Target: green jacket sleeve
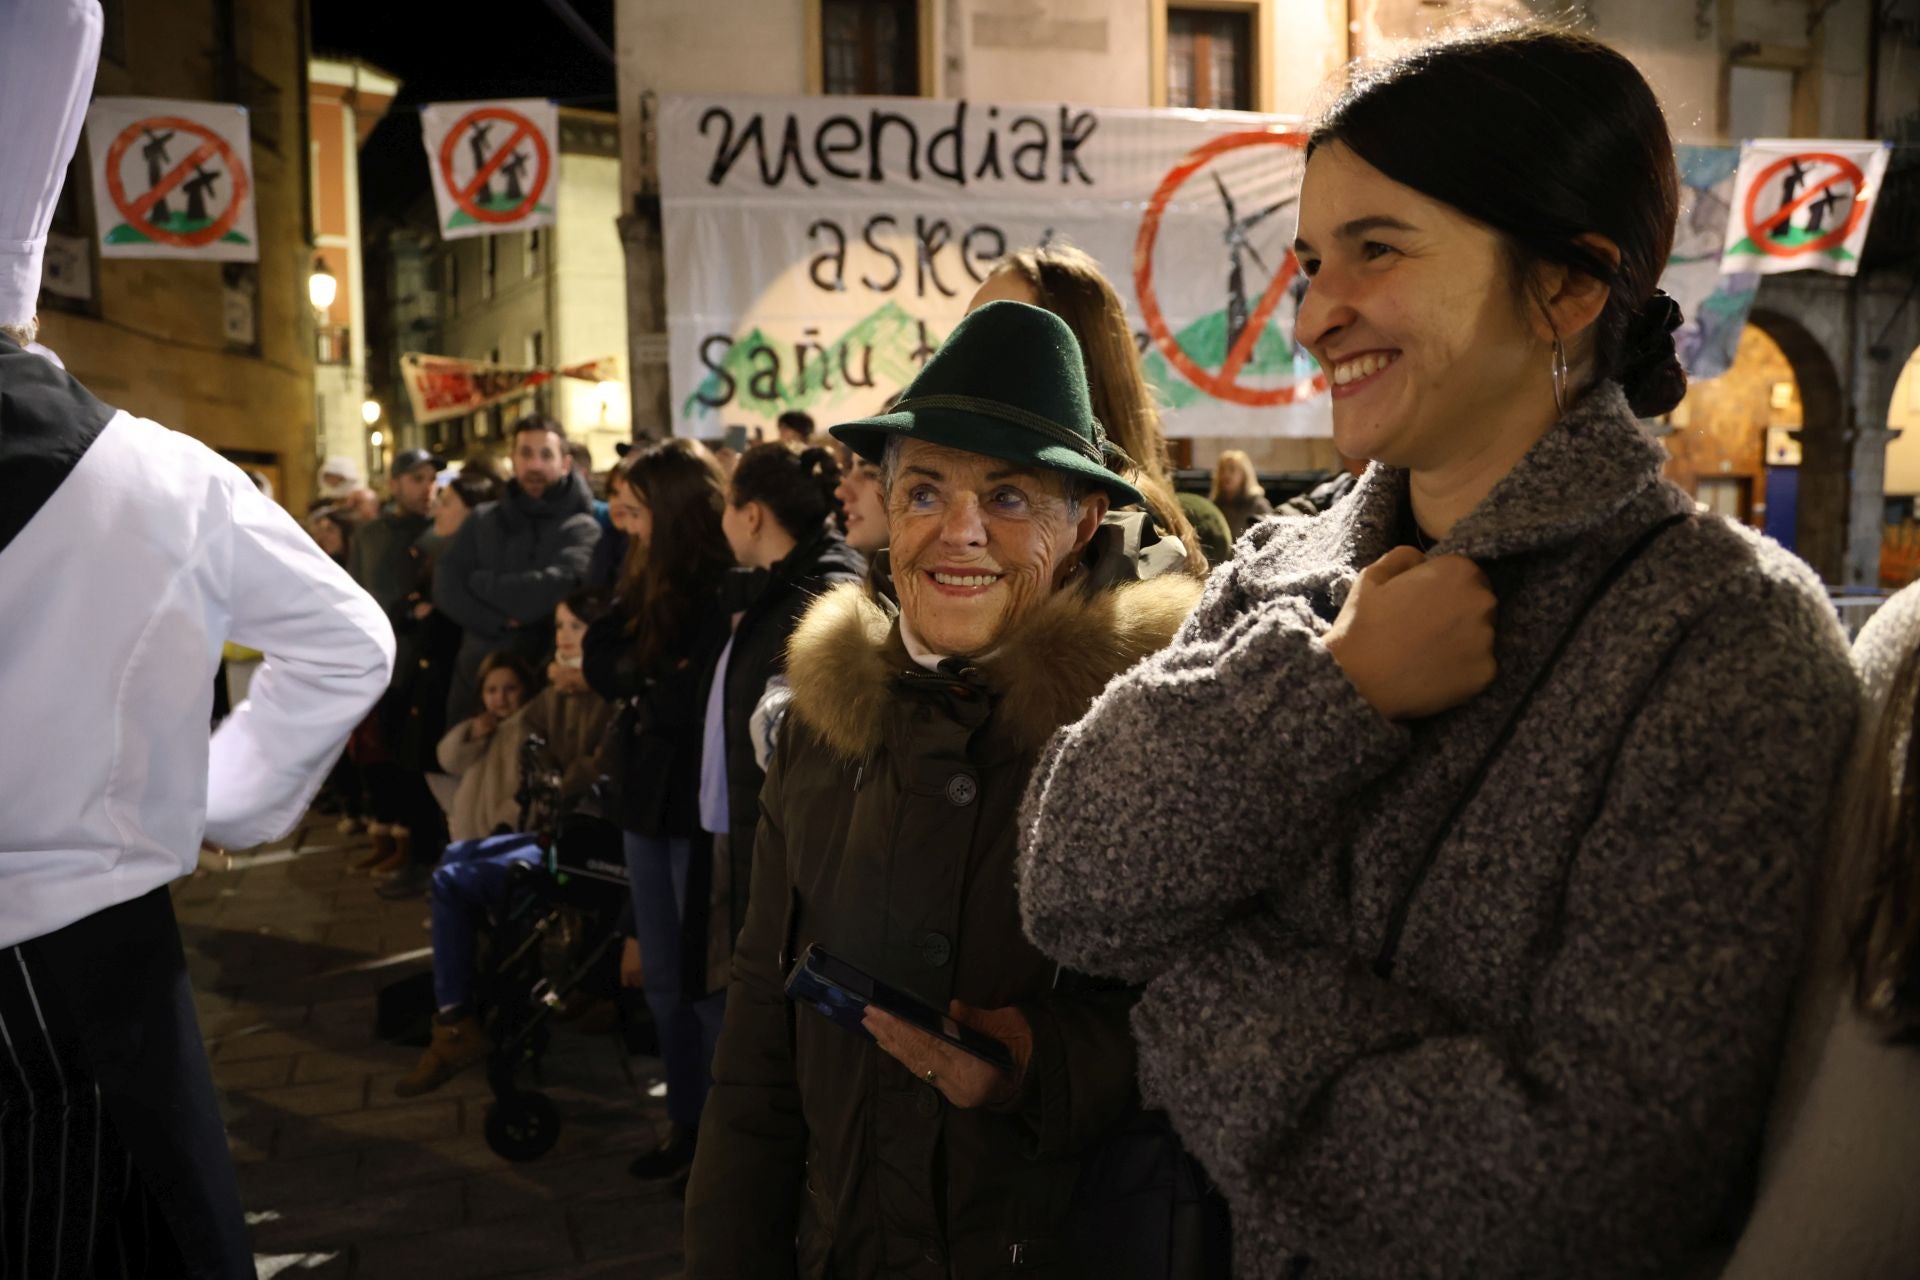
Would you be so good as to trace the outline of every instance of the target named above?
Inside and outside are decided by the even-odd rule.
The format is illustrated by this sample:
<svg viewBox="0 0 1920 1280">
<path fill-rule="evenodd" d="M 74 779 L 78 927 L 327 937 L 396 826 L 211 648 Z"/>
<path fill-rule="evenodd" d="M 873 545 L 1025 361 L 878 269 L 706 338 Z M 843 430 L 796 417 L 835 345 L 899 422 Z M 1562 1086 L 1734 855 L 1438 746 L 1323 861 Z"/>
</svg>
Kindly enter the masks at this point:
<svg viewBox="0 0 1920 1280">
<path fill-rule="evenodd" d="M 688 1191 L 685 1224 L 686 1280 L 787 1280 L 797 1274 L 796 1241 L 807 1141 L 796 1079 L 791 1008 L 784 995 L 783 962 L 792 892 L 786 869 L 786 844 L 780 820 L 784 753 L 778 753 L 762 793 L 761 816 L 755 840 L 748 915 L 735 949 L 724 1024 L 713 1064 L 713 1085 L 702 1116 L 702 1133 Z"/>
</svg>

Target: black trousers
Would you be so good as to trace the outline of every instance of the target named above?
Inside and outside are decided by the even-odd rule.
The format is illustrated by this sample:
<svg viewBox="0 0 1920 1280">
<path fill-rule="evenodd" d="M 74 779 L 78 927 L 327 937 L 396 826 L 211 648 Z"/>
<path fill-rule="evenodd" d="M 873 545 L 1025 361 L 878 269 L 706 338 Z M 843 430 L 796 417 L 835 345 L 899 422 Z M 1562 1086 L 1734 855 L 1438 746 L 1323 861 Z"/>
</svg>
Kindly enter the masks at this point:
<svg viewBox="0 0 1920 1280">
<path fill-rule="evenodd" d="M 255 1274 L 236 1182 L 191 998 L 179 932 L 164 888 L 0 952 L 0 1264 L 8 1277 L 128 1277 L 252 1278 Z"/>
<path fill-rule="evenodd" d="M 437 864 L 448 843 L 446 815 L 434 797 L 423 773 L 389 762 L 367 765 L 363 771 L 368 794 L 372 797 L 371 812 L 375 820 L 404 826 L 409 830 L 413 862 L 429 868 Z"/>
</svg>

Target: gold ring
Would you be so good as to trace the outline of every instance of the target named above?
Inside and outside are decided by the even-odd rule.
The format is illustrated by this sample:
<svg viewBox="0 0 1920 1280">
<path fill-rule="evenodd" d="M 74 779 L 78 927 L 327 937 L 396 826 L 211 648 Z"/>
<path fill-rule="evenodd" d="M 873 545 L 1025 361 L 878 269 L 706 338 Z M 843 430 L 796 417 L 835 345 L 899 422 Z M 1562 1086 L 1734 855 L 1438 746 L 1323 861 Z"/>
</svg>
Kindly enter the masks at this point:
<svg viewBox="0 0 1920 1280">
<path fill-rule="evenodd" d="M 922 1073 L 922 1078 L 930 1087 L 936 1084 L 936 1071 L 930 1068 Z"/>
</svg>

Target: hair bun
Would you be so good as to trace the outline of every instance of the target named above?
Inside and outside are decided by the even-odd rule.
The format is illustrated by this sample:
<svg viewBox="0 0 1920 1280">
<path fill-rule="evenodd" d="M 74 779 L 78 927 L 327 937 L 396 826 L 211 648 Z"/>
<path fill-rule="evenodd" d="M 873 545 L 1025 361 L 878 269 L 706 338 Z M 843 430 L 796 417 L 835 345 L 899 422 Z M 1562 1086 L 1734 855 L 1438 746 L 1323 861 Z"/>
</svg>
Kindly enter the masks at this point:
<svg viewBox="0 0 1920 1280">
<path fill-rule="evenodd" d="M 1651 418 L 1668 412 L 1681 402 L 1687 387 L 1687 377 L 1677 355 L 1673 334 L 1683 324 L 1683 313 L 1678 303 L 1663 291 L 1658 290 L 1630 319 L 1623 340 L 1618 376 L 1632 409 L 1641 418 Z"/>
</svg>

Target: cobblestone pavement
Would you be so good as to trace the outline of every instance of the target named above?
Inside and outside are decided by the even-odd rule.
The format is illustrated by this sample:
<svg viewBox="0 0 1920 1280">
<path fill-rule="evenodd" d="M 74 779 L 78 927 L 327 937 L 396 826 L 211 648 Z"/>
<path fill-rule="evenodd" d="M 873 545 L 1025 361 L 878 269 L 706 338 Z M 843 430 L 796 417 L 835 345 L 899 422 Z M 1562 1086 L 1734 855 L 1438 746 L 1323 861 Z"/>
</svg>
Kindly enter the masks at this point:
<svg viewBox="0 0 1920 1280">
<path fill-rule="evenodd" d="M 626 1055 L 611 1037 L 558 1029 L 542 1064 L 539 1085 L 559 1106 L 563 1126 L 556 1148 L 534 1162 L 511 1164 L 488 1150 L 481 1132 L 489 1095 L 481 1068 L 470 1069 L 435 1093 L 408 1102 L 393 1097 L 393 1082 L 409 1070 L 419 1050 L 385 1044 L 373 1035 L 378 988 L 427 965 L 426 899 L 387 902 L 349 868 L 365 846 L 337 833 L 330 820 L 307 831 L 303 843 L 235 857 L 233 870 L 205 870 L 175 887 L 174 898 L 262 1280 L 461 1280 L 468 1277 L 677 1277 L 682 1203 L 665 1187 L 636 1184 L 624 1168 L 635 1153 L 651 1144 L 665 1114 L 647 1092 L 658 1083 L 658 1061 Z"/>
</svg>

